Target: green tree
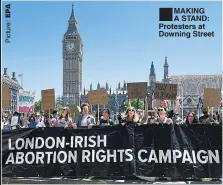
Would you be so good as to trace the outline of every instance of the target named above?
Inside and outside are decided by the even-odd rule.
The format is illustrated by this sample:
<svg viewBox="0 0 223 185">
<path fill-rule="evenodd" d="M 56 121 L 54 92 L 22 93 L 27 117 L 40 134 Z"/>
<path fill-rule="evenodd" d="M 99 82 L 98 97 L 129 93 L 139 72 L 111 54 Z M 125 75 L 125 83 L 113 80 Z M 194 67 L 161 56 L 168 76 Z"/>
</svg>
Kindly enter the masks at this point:
<svg viewBox="0 0 223 185">
<path fill-rule="evenodd" d="M 35 109 L 35 112 L 40 112 L 41 110 L 41 102 L 43 101 L 40 100 L 38 101 L 36 101 L 34 105 Z"/>
<path fill-rule="evenodd" d="M 144 109 L 144 101 L 142 100 L 135 99 L 131 99 L 130 102 L 132 107 L 134 107 L 136 109 Z M 125 109 L 128 107 L 128 101 L 127 99 L 124 103 Z"/>
<path fill-rule="evenodd" d="M 63 108 L 64 107 L 60 104 L 58 104 L 57 111 L 58 109 L 58 114 L 61 115 Z"/>
</svg>

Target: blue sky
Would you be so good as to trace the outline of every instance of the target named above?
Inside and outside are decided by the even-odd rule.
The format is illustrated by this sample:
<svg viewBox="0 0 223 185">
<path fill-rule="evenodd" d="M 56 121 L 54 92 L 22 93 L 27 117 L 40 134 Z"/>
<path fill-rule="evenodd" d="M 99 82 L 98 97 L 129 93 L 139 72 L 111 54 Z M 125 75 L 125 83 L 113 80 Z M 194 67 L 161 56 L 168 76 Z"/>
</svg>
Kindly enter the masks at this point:
<svg viewBox="0 0 223 185">
<path fill-rule="evenodd" d="M 79 31 L 83 40 L 83 85 L 88 89 L 91 81 L 95 89 L 98 81 L 103 85 L 107 82 L 114 90 L 120 81 L 122 85 L 124 81 L 133 82 L 137 82 L 148 81 L 150 65 L 153 60 L 157 77 L 159 81 L 163 78 L 163 68 L 165 56 L 168 56 L 169 74 L 218 74 L 222 72 L 222 57 L 221 53 L 222 49 L 222 18 L 221 14 L 222 8 L 221 2 L 74 2 L 75 15 L 78 22 Z M 10 45 L 3 42 L 3 55 L 2 70 L 6 67 L 10 75 L 14 71 L 18 74 L 23 72 L 23 87 L 26 89 L 36 89 L 36 99 L 40 98 L 42 89 L 55 88 L 57 96 L 62 94 L 62 38 L 68 26 L 68 19 L 71 13 L 72 2 L 3 2 L 3 8 L 6 4 L 11 3 L 11 24 L 12 36 Z M 210 21 L 206 25 L 206 31 L 215 31 L 215 38 L 158 38 L 159 10 L 160 7 L 167 7 L 180 8 L 182 7 L 205 8 L 206 15 L 210 17 Z M 6 24 L 6 19 L 3 17 L 3 41 L 5 40 Z M 186 24 L 193 24 L 190 22 L 183 22 Z"/>
</svg>

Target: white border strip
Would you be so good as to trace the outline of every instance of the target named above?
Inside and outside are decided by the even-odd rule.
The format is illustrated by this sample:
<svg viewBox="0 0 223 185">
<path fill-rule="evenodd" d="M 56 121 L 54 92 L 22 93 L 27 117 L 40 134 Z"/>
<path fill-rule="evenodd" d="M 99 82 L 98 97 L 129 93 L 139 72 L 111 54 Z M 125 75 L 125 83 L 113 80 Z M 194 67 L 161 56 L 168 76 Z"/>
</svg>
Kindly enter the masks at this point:
<svg viewBox="0 0 223 185">
<path fill-rule="evenodd" d="M 108 0 L 77 0 L 79 1 L 73 0 L 36 0 L 38 1 L 32 0 L 12 0 L 14 1 L 10 0 L 4 0 L 1 2 L 21 2 L 26 1 L 30 2 L 34 1 L 32 2 L 45 1 L 47 2 L 51 1 L 56 2 L 54 1 L 65 2 L 75 2 L 84 1 L 82 2 L 86 1 L 88 2 L 90 1 L 95 2 L 104 1 L 113 2 L 111 1 L 119 2 L 123 2 L 136 1 L 137 3 L 137 0 L 110 0 L 112 1 Z M 180 1 L 185 2 L 189 2 L 187 1 L 196 2 L 200 2 L 198 1 L 205 2 L 222 2 L 223 0 L 212 0 L 214 1 L 210 0 L 170 0 L 172 1 L 168 0 L 138 0 L 138 2 L 148 1 L 155 2 L 175 2 L 177 1 L 182 2 Z"/>
<path fill-rule="evenodd" d="M 197 3 L 197 1 L 213 2 L 222 2 L 222 45 L 223 45 L 223 4 L 222 0 L 217 0 L 213 1 L 207 0 L 196 0 Z M 156 2 L 173 2 L 171 1 L 179 2 L 183 1 L 184 2 L 189 1 L 193 2 L 195 0 L 170 0 L 172 1 L 166 0 L 156 0 Z M 223 46 L 222 47 L 222 78 L 223 76 Z M 174 184 L 183 184 L 180 182 L 168 182 L 169 185 Z M 3 11 L 3 8 L 2 3 L 5 2 L 13 2 L 9 0 L 4 0 L 2 1 L 1 2 L 1 6 Z M 120 1 L 120 2 L 124 1 L 136 1 L 134 0 L 125 0 L 119 1 L 121 0 L 112 0 L 117 2 Z M 63 1 L 63 2 L 67 2 L 69 1 L 73 2 L 75 0 L 65 0 L 67 1 Z M 149 1 L 154 2 L 154 0 L 139 0 L 142 1 Z M 30 2 L 31 0 L 24 0 L 20 2 L 25 2 L 26 1 Z M 95 1 L 93 0 L 78 0 L 81 1 Z M 62 2 L 61 0 L 47 0 L 50 1 L 60 1 Z M 14 2 L 19 2 L 21 1 L 19 0 L 14 0 Z M 1 17 L 3 17 L 3 12 L 2 10 L 1 13 Z M 2 52 L 2 41 L 1 43 L 1 54 Z M 1 33 L 2 33 L 2 23 L 1 25 Z M 107 1 L 105 0 L 96 0 L 99 1 Z M 20 185 L 18 184 L 9 184 L 12 185 Z M 1 57 L 1 61 L 3 61 L 2 58 L 2 54 Z M 1 150 L 2 148 L 2 141 L 1 143 Z M 1 163 L 2 161 L 2 154 L 1 156 Z M 40 1 L 46 1 L 44 0 L 37 0 Z M 1 64 L 1 70 L 2 68 L 2 62 Z M 1 164 L 1 170 L 2 168 L 2 162 Z M 161 182 L 160 184 L 166 184 Z M 1 185 L 2 183 L 2 178 L 1 179 Z M 34 0 L 33 0 L 34 2 L 38 2 Z M 2 38 L 2 34 L 1 34 L 1 38 Z M 2 138 L 2 134 L 1 132 L 1 136 Z M 105 185 L 109 185 L 111 184 L 107 184 Z M 137 183 L 134 184 L 137 185 Z M 115 185 L 113 184 L 112 184 L 110 185 Z M 124 185 L 129 185 L 127 184 L 126 184 Z M 2 95 L 2 90 L 1 93 Z M 223 132 L 223 127 L 222 130 Z M 31 184 L 30 185 L 34 185 L 32 184 Z M 1 176 L 2 177 L 2 173 Z M 28 185 L 30 184 L 26 184 Z M 223 90 L 223 87 L 222 88 Z M 222 144 L 223 146 L 223 143 Z"/>
</svg>

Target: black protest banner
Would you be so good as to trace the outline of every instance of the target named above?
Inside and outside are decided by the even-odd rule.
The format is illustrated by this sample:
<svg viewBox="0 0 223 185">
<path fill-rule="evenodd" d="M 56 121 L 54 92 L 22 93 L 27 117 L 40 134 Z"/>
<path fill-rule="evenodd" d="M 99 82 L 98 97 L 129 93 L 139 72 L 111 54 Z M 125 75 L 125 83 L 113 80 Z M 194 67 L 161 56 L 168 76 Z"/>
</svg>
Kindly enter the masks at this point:
<svg viewBox="0 0 223 185">
<path fill-rule="evenodd" d="M 144 126 L 136 127 L 135 132 L 135 141 L 136 169 L 136 175 L 150 177 L 163 177 L 186 178 L 203 178 L 205 177 L 220 178 L 222 174 L 222 135 L 221 126 L 216 126 L 196 124 L 194 125 L 156 125 Z"/>
<path fill-rule="evenodd" d="M 84 129 L 72 130 L 74 129 L 53 128 L 36 129 L 32 130 L 25 136 L 19 132 L 15 133 L 12 132 L 13 140 L 9 137 L 3 137 L 4 149 L 2 161 L 4 165 L 3 170 L 3 176 L 32 177 L 40 176 L 41 177 L 64 176 L 82 177 L 85 176 L 109 176 L 112 174 L 116 175 L 123 174 L 129 175 L 134 174 L 130 167 L 133 157 L 132 149 L 133 147 L 129 141 L 128 130 L 119 125 L 113 127 L 107 128 Z"/>
<path fill-rule="evenodd" d="M 108 177 L 113 176 L 129 176 L 133 175 L 151 177 L 179 177 L 202 178 L 208 177 L 217 178 L 221 177 L 222 173 L 221 167 L 222 161 L 222 135 L 220 126 L 214 126 L 197 124 L 188 126 L 182 125 L 160 125 L 124 126 L 118 125 L 111 127 L 107 127 L 88 129 L 77 129 L 49 128 L 29 130 L 29 129 L 16 132 L 3 133 L 3 153 L 2 160 L 3 172 L 3 177 L 34 177 L 38 176 L 42 177 L 63 176 L 81 177 L 86 176 Z"/>
</svg>

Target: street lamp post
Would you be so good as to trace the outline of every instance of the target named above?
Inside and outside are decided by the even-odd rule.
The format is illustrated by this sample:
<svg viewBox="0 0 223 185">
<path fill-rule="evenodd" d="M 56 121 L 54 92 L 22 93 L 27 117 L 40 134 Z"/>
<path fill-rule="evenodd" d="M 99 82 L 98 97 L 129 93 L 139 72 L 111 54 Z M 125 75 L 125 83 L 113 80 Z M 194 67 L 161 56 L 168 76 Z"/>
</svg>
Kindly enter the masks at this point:
<svg viewBox="0 0 223 185">
<path fill-rule="evenodd" d="M 183 84 L 182 83 L 178 83 L 178 86 L 181 85 L 181 112 L 182 116 L 181 114 L 182 118 L 182 122 L 184 120 L 183 111 L 184 108 L 183 103 L 183 97 L 184 91 Z"/>
<path fill-rule="evenodd" d="M 198 119 L 200 116 L 200 110 L 201 106 L 200 106 L 202 103 L 201 97 L 203 96 L 203 93 L 199 96 L 198 101 Z"/>
<path fill-rule="evenodd" d="M 182 90 L 182 122 L 184 120 L 183 113 L 183 107 L 184 109 L 183 104 L 183 91 L 184 93 L 183 89 L 183 85 L 181 86 Z"/>
</svg>

